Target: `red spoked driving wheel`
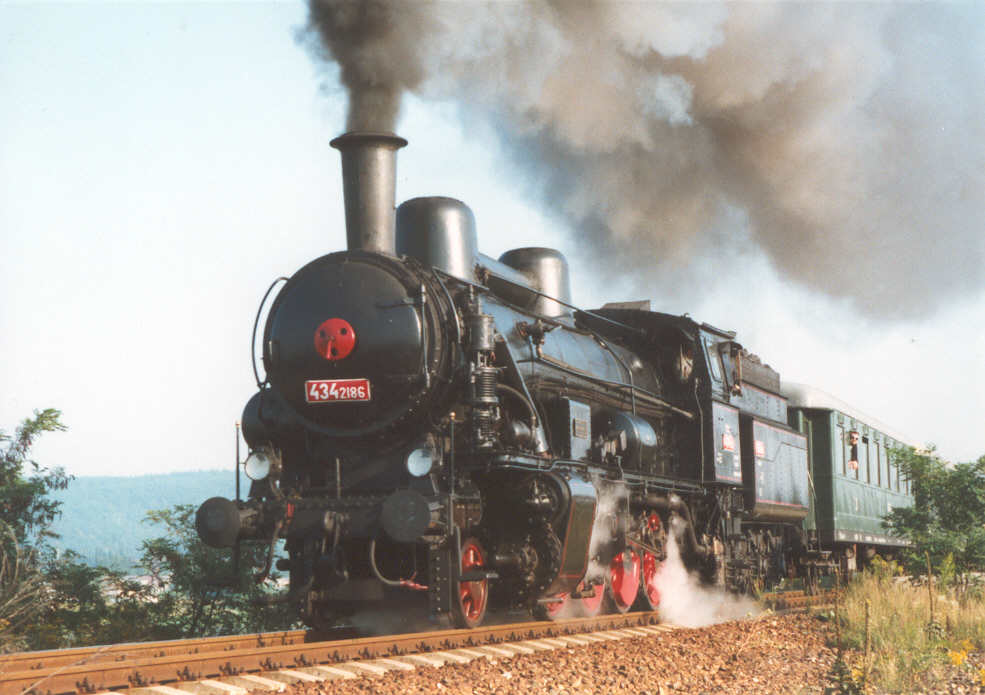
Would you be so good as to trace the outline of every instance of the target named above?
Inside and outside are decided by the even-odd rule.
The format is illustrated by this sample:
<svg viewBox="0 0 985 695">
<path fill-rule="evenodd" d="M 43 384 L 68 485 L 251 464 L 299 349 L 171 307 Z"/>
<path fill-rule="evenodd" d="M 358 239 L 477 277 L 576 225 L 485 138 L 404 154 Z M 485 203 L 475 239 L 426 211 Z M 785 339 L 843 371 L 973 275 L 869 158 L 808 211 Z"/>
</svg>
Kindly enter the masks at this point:
<svg viewBox="0 0 985 695">
<path fill-rule="evenodd" d="M 451 617 L 453 622 L 457 627 L 470 629 L 478 626 L 482 621 L 485 615 L 488 603 L 488 579 L 484 578 L 477 581 L 467 581 L 459 582 L 458 597 L 453 608 Z M 485 564 L 485 552 L 480 543 L 474 538 L 469 538 L 462 544 L 461 559 L 461 571 L 463 575 L 476 571 L 482 570 Z"/>
<path fill-rule="evenodd" d="M 536 617 L 541 620 L 556 621 L 568 616 L 569 611 L 567 610 L 572 601 L 569 593 L 565 592 L 552 597 L 552 601 L 537 606 L 533 612 Z"/>
<path fill-rule="evenodd" d="M 588 586 L 583 582 L 579 587 L 579 591 L 583 592 L 585 595 L 578 599 L 575 605 L 579 617 L 593 617 L 599 613 L 601 609 L 605 595 L 605 588 L 603 583 L 598 583 L 593 586 Z"/>
<path fill-rule="evenodd" d="M 621 613 L 626 613 L 636 600 L 640 581 L 640 558 L 634 549 L 628 548 L 615 556 L 610 564 L 609 576 L 610 580 L 610 599 L 614 612 Z"/>
<path fill-rule="evenodd" d="M 654 554 L 643 551 L 641 565 L 641 581 L 639 593 L 639 609 L 646 611 L 653 611 L 658 609 L 660 601 L 660 593 L 657 584 L 657 578 L 661 565 Z"/>
</svg>

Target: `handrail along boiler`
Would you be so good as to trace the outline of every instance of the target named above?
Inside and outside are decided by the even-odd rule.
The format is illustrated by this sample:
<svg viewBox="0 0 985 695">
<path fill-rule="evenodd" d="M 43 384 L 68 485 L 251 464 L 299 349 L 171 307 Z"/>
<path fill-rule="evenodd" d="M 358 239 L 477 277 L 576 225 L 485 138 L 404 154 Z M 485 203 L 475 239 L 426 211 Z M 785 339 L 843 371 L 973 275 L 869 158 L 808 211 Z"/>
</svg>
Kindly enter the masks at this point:
<svg viewBox="0 0 985 695">
<path fill-rule="evenodd" d="M 684 564 L 710 581 L 741 591 L 791 575 L 812 578 L 831 562 L 801 529 L 810 507 L 806 437 L 790 427 L 777 373 L 743 350 L 733 334 L 682 317 L 650 312 L 647 304 L 611 305 L 591 313 L 572 309 L 566 260 L 556 250 L 519 248 L 495 260 L 479 254 L 474 216 L 461 201 L 440 197 L 409 199 L 394 212 L 396 153 L 407 141 L 386 133 L 348 133 L 331 142 L 342 154 L 348 249 L 315 259 L 288 279 L 271 304 L 263 333 L 262 363 L 267 376 L 243 414 L 243 434 L 251 450 L 245 469 L 253 481 L 247 500 L 208 499 L 197 512 L 197 530 L 206 543 L 223 548 L 251 538 L 274 544 L 283 538 L 288 556 L 276 565 L 289 573 L 290 590 L 270 601 L 292 601 L 309 624 L 331 625 L 365 606 L 426 595 L 430 614 L 472 628 L 491 610 L 529 608 L 542 617 L 655 607 L 660 600 L 655 578 L 672 536 L 678 539 Z"/>
</svg>

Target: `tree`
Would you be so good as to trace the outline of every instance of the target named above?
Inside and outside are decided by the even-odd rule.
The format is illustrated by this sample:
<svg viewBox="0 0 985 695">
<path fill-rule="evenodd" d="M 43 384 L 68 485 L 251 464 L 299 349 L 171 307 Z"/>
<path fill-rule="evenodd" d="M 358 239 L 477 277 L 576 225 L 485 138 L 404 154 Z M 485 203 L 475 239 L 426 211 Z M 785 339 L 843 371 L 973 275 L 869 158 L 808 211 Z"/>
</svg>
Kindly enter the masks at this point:
<svg viewBox="0 0 985 695">
<path fill-rule="evenodd" d="M 59 503 L 48 498 L 51 491 L 65 488 L 70 480 L 62 468 L 46 469 L 28 458 L 32 446 L 40 433 L 65 430 L 60 420 L 61 413 L 53 408 L 42 412 L 34 411 L 33 417 L 25 419 L 17 429 L 13 439 L 0 430 L 0 545 L 0 652 L 20 648 L 25 644 L 25 633 L 47 598 L 43 568 L 44 563 L 55 559 L 49 542 L 54 536 L 49 527 L 58 512 Z"/>
<path fill-rule="evenodd" d="M 172 639 L 244 633 L 291 628 L 294 622 L 287 605 L 259 608 L 255 601 L 266 594 L 271 582 L 257 584 L 254 574 L 266 558 L 268 548 L 255 545 L 245 545 L 238 551 L 219 550 L 204 545 L 194 528 L 195 509 L 190 505 L 177 505 L 173 509 L 147 513 L 147 521 L 165 526 L 166 536 L 143 543 L 142 569 L 150 576 L 155 598 L 150 607 L 150 618 L 157 633 L 155 639 Z"/>
<path fill-rule="evenodd" d="M 38 436 L 45 432 L 62 431 L 67 428 L 60 422 L 60 410 L 47 409 L 42 412 L 35 410 L 33 418 L 26 418 L 17 429 L 13 439 L 0 430 L 0 445 L 6 444 L 0 451 L 0 518 L 14 533 L 19 543 L 23 544 L 34 536 L 37 542 L 51 536 L 49 527 L 58 512 L 59 502 L 49 499 L 49 492 L 66 488 L 71 477 L 66 475 L 62 467 L 47 469 L 27 457 Z"/>
<path fill-rule="evenodd" d="M 25 641 L 24 633 L 37 613 L 44 596 L 44 584 L 43 579 L 32 554 L 23 551 L 13 530 L 5 522 L 0 522 L 0 546 L 2 546 L 2 558 L 0 558 L 0 653 L 5 653 L 23 648 Z"/>
<path fill-rule="evenodd" d="M 72 550 L 58 557 L 50 541 L 57 537 L 50 529 L 61 503 L 51 499 L 49 493 L 66 488 L 72 478 L 61 468 L 46 468 L 28 458 L 32 446 L 41 433 L 64 430 L 58 410 L 48 409 L 25 420 L 12 437 L 0 433 L 0 652 L 26 648 L 45 649 L 252 632 L 292 628 L 294 621 L 286 605 L 260 608 L 254 604 L 270 584 L 257 584 L 252 573 L 266 558 L 267 548 L 253 545 L 231 553 L 206 547 L 194 531 L 194 509 L 189 505 L 148 513 L 147 521 L 164 526 L 165 536 L 145 542 L 140 576 L 127 575 L 123 571 L 84 565 Z"/>
<path fill-rule="evenodd" d="M 150 588 L 134 577 L 117 570 L 90 566 L 78 561 L 80 556 L 69 550 L 65 556 L 47 566 L 45 576 L 48 598 L 38 620 L 27 630 L 27 642 L 32 649 L 52 649 L 145 641 L 157 639 L 157 633 L 151 617 L 154 596 Z"/>
<path fill-rule="evenodd" d="M 985 456 L 980 457 L 976 462 L 952 465 L 944 461 L 933 451 L 919 452 L 912 447 L 896 451 L 897 461 L 901 472 L 910 482 L 914 497 L 913 507 L 893 509 L 883 522 L 883 526 L 898 535 L 910 538 L 915 545 L 904 554 L 907 570 L 917 575 L 926 573 L 928 553 L 933 567 L 941 567 L 952 561 L 959 577 L 966 578 L 970 573 L 985 571 Z"/>
</svg>

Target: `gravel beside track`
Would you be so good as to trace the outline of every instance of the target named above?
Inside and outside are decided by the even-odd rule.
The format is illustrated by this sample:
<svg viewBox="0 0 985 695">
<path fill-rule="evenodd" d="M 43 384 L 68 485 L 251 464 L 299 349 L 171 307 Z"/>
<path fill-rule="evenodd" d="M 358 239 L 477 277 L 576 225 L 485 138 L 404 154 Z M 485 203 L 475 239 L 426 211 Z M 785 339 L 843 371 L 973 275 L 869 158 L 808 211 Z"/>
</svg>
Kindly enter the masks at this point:
<svg viewBox="0 0 985 695">
<path fill-rule="evenodd" d="M 445 695 L 508 695 L 519 693 L 566 695 L 629 693 L 633 695 L 665 695 L 669 693 L 823 693 L 835 655 L 827 645 L 827 625 L 803 614 L 765 616 L 757 619 L 694 629 L 680 628 L 663 634 L 533 653 L 502 659 L 479 658 L 464 664 L 448 664 L 440 668 L 423 667 L 413 671 L 392 671 L 376 677 L 294 684 L 286 691 L 292 695 L 327 695 L 370 692 L 382 695 L 412 694 Z"/>
</svg>

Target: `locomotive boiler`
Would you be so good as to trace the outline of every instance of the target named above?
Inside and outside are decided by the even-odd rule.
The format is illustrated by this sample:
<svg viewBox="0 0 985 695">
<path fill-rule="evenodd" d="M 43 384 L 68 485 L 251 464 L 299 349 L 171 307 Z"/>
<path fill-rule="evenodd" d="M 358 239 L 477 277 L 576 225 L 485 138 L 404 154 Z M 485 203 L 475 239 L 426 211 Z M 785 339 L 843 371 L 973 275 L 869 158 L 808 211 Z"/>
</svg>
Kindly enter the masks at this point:
<svg viewBox="0 0 985 695">
<path fill-rule="evenodd" d="M 647 303 L 626 303 L 588 312 L 572 308 L 567 262 L 555 249 L 520 248 L 492 260 L 479 252 L 474 216 L 466 204 L 446 197 L 417 198 L 395 207 L 396 153 L 407 141 L 391 134 L 349 133 L 331 142 L 342 154 L 348 249 L 315 259 L 287 280 L 271 303 L 262 336 L 263 378 L 243 414 L 243 434 L 251 450 L 244 469 L 253 482 L 247 500 L 209 499 L 200 507 L 195 524 L 204 542 L 219 548 L 250 540 L 269 543 L 268 574 L 281 539 L 287 555 L 275 564 L 289 575 L 289 590 L 269 601 L 291 601 L 308 624 L 329 626 L 364 608 L 426 598 L 430 616 L 472 628 L 490 611 L 527 609 L 544 618 L 658 606 L 656 575 L 669 543 L 678 542 L 684 563 L 708 582 L 741 591 L 789 576 L 814 577 L 830 560 L 801 529 L 810 506 L 806 437 L 789 426 L 778 374 L 741 348 L 734 334 L 683 317 L 651 312 Z"/>
</svg>

